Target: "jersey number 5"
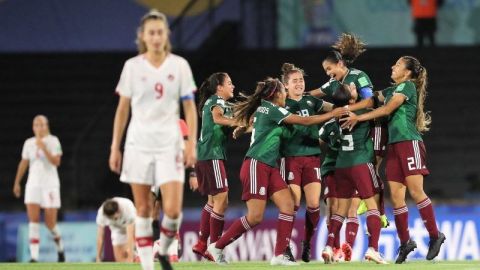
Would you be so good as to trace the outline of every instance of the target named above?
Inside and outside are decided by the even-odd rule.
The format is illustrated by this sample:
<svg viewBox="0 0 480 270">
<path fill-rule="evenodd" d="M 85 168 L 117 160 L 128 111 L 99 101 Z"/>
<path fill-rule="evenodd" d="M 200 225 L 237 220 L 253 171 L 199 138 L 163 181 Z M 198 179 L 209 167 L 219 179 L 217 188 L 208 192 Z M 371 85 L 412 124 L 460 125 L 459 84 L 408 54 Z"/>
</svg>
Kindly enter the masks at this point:
<svg viewBox="0 0 480 270">
<path fill-rule="evenodd" d="M 155 86 L 155 90 L 156 94 L 155 98 L 158 99 L 162 98 L 163 94 L 163 85 L 160 83 L 156 83 Z"/>
</svg>

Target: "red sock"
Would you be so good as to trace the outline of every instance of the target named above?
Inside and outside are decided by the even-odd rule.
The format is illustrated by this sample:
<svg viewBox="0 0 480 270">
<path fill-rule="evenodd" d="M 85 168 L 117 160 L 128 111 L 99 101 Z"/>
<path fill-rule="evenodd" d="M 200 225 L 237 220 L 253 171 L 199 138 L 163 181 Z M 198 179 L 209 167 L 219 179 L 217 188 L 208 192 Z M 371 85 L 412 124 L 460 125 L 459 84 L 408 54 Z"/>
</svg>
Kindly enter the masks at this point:
<svg viewBox="0 0 480 270">
<path fill-rule="evenodd" d="M 334 243 L 336 239 L 334 238 L 339 238 L 339 232 L 344 221 L 345 217 L 335 214 L 331 215 L 330 224 L 326 246 L 329 246 L 333 248 L 335 243 Z"/>
<path fill-rule="evenodd" d="M 199 236 L 200 241 L 207 242 L 210 235 L 210 216 L 213 209 L 212 206 L 207 203 L 202 210 L 200 223 Z"/>
<path fill-rule="evenodd" d="M 438 229 L 436 223 L 433 207 L 429 198 L 427 196 L 427 198 L 417 204 L 417 207 L 419 211 L 426 228 L 429 233 L 430 237 L 434 239 L 438 238 L 438 233 L 439 235 Z"/>
<path fill-rule="evenodd" d="M 345 237 L 347 243 L 352 247 L 354 246 L 355 241 L 358 230 L 359 224 L 358 218 L 356 217 L 348 217 L 347 220 L 346 224 Z"/>
<path fill-rule="evenodd" d="M 210 217 L 210 241 L 211 243 L 215 243 L 221 236 L 223 231 L 224 223 L 224 215 L 221 215 L 216 213 L 212 210 Z"/>
<path fill-rule="evenodd" d="M 378 244 L 380 233 L 381 226 L 380 215 L 379 211 L 376 209 L 371 209 L 373 210 L 368 210 L 366 214 L 367 218 L 367 226 L 369 234 L 369 247 L 370 247 L 374 248 L 377 252 L 378 248 Z"/>
<path fill-rule="evenodd" d="M 317 230 L 317 226 L 320 218 L 320 207 L 314 208 L 307 207 L 305 214 L 305 225 L 304 240 L 308 242 L 310 242 L 312 237 L 316 231 Z"/>
<path fill-rule="evenodd" d="M 283 254 L 290 241 L 291 234 L 293 227 L 294 216 L 292 215 L 285 214 L 281 213 L 279 213 L 277 224 L 277 233 L 275 249 L 274 253 L 276 257 L 277 256 Z"/>
<path fill-rule="evenodd" d="M 215 247 L 219 249 L 223 249 L 228 245 L 233 242 L 237 239 L 244 233 L 249 230 L 253 228 L 248 222 L 245 216 L 243 216 L 235 221 L 227 230 L 217 241 L 215 245 Z"/>
<path fill-rule="evenodd" d="M 409 234 L 408 223 L 408 209 L 406 205 L 399 208 L 395 208 L 393 211 L 397 233 L 401 244 L 407 243 L 410 238 Z"/>
</svg>

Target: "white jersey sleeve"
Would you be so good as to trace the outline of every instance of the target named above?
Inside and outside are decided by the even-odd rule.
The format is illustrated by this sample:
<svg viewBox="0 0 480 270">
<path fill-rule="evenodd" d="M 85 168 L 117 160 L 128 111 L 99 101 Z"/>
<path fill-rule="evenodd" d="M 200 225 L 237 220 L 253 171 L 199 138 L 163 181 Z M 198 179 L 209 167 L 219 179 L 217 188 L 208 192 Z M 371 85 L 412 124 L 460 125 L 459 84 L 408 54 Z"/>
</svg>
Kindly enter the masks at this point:
<svg viewBox="0 0 480 270">
<path fill-rule="evenodd" d="M 96 218 L 96 224 L 100 226 L 106 226 L 109 224 L 104 216 L 103 211 L 103 203 L 102 205 L 98 210 Z"/>
<path fill-rule="evenodd" d="M 130 98 L 132 97 L 133 90 L 132 77 L 131 65 L 131 61 L 126 61 L 123 68 L 120 78 L 119 82 L 116 88 L 116 91 L 119 95 Z"/>
<path fill-rule="evenodd" d="M 196 90 L 197 89 L 191 69 L 189 64 L 186 60 L 182 58 L 182 60 L 180 63 L 181 80 L 180 85 L 180 96 L 183 97 L 193 94 Z"/>
<path fill-rule="evenodd" d="M 135 221 L 136 213 L 136 209 L 132 201 L 128 199 L 124 199 L 123 208 L 123 212 L 125 220 L 127 224 L 133 224 Z"/>
<path fill-rule="evenodd" d="M 28 152 L 28 141 L 27 139 L 24 143 L 22 150 L 22 154 L 21 155 L 22 159 L 27 160 L 29 159 Z"/>
<path fill-rule="evenodd" d="M 59 140 L 56 136 L 52 136 L 50 140 L 50 142 L 48 146 L 47 146 L 50 153 L 55 156 L 61 155 L 63 154 L 61 145 Z"/>
</svg>

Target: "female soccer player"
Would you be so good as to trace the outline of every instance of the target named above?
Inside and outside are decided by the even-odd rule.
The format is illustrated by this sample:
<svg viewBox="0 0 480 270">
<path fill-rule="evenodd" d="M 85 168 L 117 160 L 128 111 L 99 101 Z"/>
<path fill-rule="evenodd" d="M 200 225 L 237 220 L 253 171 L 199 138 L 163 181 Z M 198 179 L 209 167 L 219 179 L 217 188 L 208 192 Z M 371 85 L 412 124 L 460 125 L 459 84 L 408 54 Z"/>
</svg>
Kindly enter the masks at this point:
<svg viewBox="0 0 480 270">
<path fill-rule="evenodd" d="M 134 256 L 134 225 L 136 214 L 136 210 L 132 201 L 126 198 L 116 197 L 105 200 L 98 210 L 96 218 L 97 228 L 97 251 L 96 262 L 102 262 L 102 256 L 105 227 L 108 226 L 111 232 L 111 238 L 114 254 L 115 262 L 133 262 Z"/>
<path fill-rule="evenodd" d="M 277 79 L 269 78 L 258 83 L 255 92 L 244 101 L 237 104 L 234 109 L 236 121 L 253 127 L 250 147 L 241 168 L 240 176 L 243 187 L 242 200 L 246 201 L 248 213 L 233 223 L 217 242 L 210 244 L 207 250 L 218 264 L 226 264 L 222 251 L 225 247 L 262 221 L 265 210 L 267 197 L 271 199 L 279 209 L 277 228 L 277 239 L 275 247 L 274 256 L 271 260 L 271 265 L 294 265 L 298 263 L 289 261 L 283 254 L 289 242 L 293 225 L 294 202 L 291 194 L 277 167 L 277 161 L 280 156 L 280 142 L 282 137 L 287 134 L 282 124 L 293 124 L 314 125 L 328 120 L 345 111 L 340 109 L 321 115 L 302 117 L 291 113 L 284 109 L 286 94 L 283 84 Z"/>
<path fill-rule="evenodd" d="M 374 97 L 350 106 L 351 111 L 369 107 L 377 107 L 378 103 L 385 104 L 370 112 L 358 116 L 351 112 L 343 125 L 352 128 L 358 122 L 366 121 L 388 115 L 388 142 L 386 162 L 386 176 L 390 187 L 392 200 L 394 207 L 394 214 L 397 231 L 401 244 L 396 263 L 403 263 L 406 259 L 407 255 L 416 248 L 416 243 L 410 239 L 408 228 L 408 210 L 405 200 L 405 194 L 407 189 L 414 200 L 430 236 L 429 248 L 426 259 L 431 260 L 437 256 L 446 236 L 438 230 L 435 219 L 434 211 L 430 200 L 423 190 L 424 176 L 429 174 L 426 164 L 426 153 L 421 134 L 429 130 L 431 118 L 424 110 L 424 103 L 426 95 L 427 71 L 416 58 L 409 56 L 404 56 L 399 58 L 392 68 L 391 80 L 396 84 L 380 92 L 376 92 Z"/>
<path fill-rule="evenodd" d="M 354 197 L 358 196 L 366 202 L 368 210 L 367 213 L 367 226 L 369 234 L 369 247 L 365 254 L 365 258 L 380 264 L 385 264 L 386 262 L 378 252 L 378 243 L 381 225 L 380 214 L 375 197 L 380 188 L 373 164 L 373 142 L 369 136 L 370 132 L 370 127 L 368 123 L 358 127 L 350 132 L 343 130 L 339 133 L 340 144 L 336 161 L 334 175 L 336 183 L 336 192 L 338 204 L 337 212 L 332 214 L 329 224 L 329 235 L 326 246 L 322 253 L 325 263 L 330 263 L 334 261 L 334 256 L 333 249 L 335 237 L 338 233 L 347 214 L 351 203 Z M 336 105 L 341 106 L 350 103 L 354 103 L 357 98 L 351 96 L 351 91 L 347 86 L 337 88 L 332 96 Z M 349 252 L 344 255 L 351 255 L 351 247 Z"/>
<path fill-rule="evenodd" d="M 224 214 L 226 210 L 228 202 L 228 189 L 227 176 L 224 163 L 226 159 L 226 144 L 228 135 L 226 127 L 234 125 L 234 120 L 232 119 L 231 108 L 226 102 L 233 97 L 234 86 L 231 79 L 227 73 L 219 72 L 211 75 L 204 81 L 199 89 L 200 100 L 199 105 L 199 113 L 202 119 L 202 124 L 200 136 L 197 146 L 198 161 L 195 167 L 199 184 L 199 190 L 202 195 L 207 196 L 207 202 L 203 208 L 200 221 L 199 240 L 192 248 L 194 252 L 212 261 L 211 256 L 206 252 L 207 246 L 207 241 L 210 236 L 210 243 L 216 242 L 223 232 L 224 222 Z"/>
<path fill-rule="evenodd" d="M 45 224 L 50 231 L 57 248 L 58 258 L 59 263 L 65 261 L 64 250 L 60 233 L 57 226 L 57 216 L 58 210 L 61 206 L 60 191 L 60 184 L 57 169 L 61 162 L 62 150 L 60 143 L 57 137 L 50 134 L 48 119 L 42 115 L 37 115 L 33 121 L 33 131 L 35 136 L 26 140 L 23 147 L 22 154 L 22 158 L 18 166 L 13 189 L 14 196 L 20 199 L 21 193 L 21 181 L 27 169 L 29 168 L 27 182 L 25 188 L 25 196 L 24 201 L 26 205 L 29 222 L 29 238 L 30 242 L 29 246 L 31 259 L 30 262 L 37 262 L 39 258 L 40 224 L 40 208 L 44 209 L 45 217 Z"/>
<path fill-rule="evenodd" d="M 306 262 L 310 261 L 311 240 L 316 230 L 320 216 L 320 195 L 321 191 L 320 166 L 320 152 L 318 137 L 319 126 L 307 126 L 295 125 L 289 127 L 292 131 L 292 136 L 286 140 L 282 141 L 281 153 L 283 157 L 280 170 L 284 179 L 288 184 L 294 199 L 294 218 L 300 205 L 302 190 L 305 194 L 306 205 L 304 238 L 302 242 L 302 260 Z M 281 78 L 284 85 L 288 92 L 285 107 L 289 112 L 302 116 L 307 116 L 314 115 L 322 111 L 331 111 L 334 105 L 309 95 L 304 95 L 305 88 L 304 71 L 292 64 L 284 63 L 282 67 L 282 74 Z M 288 246 L 286 254 L 294 260 L 293 256 Z"/>
<path fill-rule="evenodd" d="M 170 52 L 169 29 L 165 14 L 152 10 L 141 19 L 137 40 L 139 55 L 126 61 L 116 90 L 120 97 L 115 117 L 109 164 L 112 171 L 121 173 L 120 180 L 130 184 L 137 212 L 135 223 L 137 250 L 144 270 L 153 270 L 152 241 L 151 221 L 149 217 L 151 205 L 149 192 L 151 186 L 159 186 L 162 196 L 162 207 L 164 214 L 161 225 L 159 257 L 163 269 L 172 269 L 166 253 L 168 248 L 174 239 L 181 223 L 182 211 L 184 172 L 184 162 L 187 167 L 193 166 L 196 161 L 196 152 L 197 116 L 193 93 L 196 88 L 190 67 L 187 60 Z M 179 118 L 178 105 L 181 99 L 190 137 L 185 146 L 185 158 L 183 154 L 183 142 L 178 122 Z M 126 137 L 123 164 L 120 149 L 121 142 L 131 109 L 132 113 Z"/>
</svg>

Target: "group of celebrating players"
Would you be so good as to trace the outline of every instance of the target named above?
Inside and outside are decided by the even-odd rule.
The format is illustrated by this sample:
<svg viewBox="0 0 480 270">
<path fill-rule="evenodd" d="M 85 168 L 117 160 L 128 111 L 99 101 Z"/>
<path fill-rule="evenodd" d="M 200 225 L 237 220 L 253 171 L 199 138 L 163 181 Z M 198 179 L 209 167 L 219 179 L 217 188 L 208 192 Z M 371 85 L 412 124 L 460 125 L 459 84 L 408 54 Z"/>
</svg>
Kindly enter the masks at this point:
<svg viewBox="0 0 480 270">
<path fill-rule="evenodd" d="M 385 158 L 385 174 L 389 185 L 400 246 L 396 263 L 403 263 L 416 246 L 408 231 L 408 209 L 404 198 L 407 189 L 415 202 L 430 236 L 429 250 L 426 258 L 430 260 L 437 256 L 446 236 L 438 230 L 431 201 L 423 190 L 423 178 L 429 173 L 426 164 L 426 153 L 421 134 L 429 129 L 430 118 L 423 108 L 426 93 L 427 71 L 415 57 L 401 56 L 391 68 L 392 87 L 375 92 L 367 73 L 350 66 L 365 49 L 361 40 L 350 34 L 343 34 L 322 62 L 323 69 L 331 79 L 318 89 L 305 92 L 304 70 L 285 62 L 280 79 L 268 78 L 258 83 L 252 95 L 242 95 L 241 101 L 230 103 L 235 94 L 232 79 L 226 72 L 216 72 L 205 80 L 198 90 L 199 99 L 198 110 L 201 121 L 201 132 L 197 143 L 197 110 L 194 93 L 196 89 L 189 63 L 181 57 L 171 53 L 168 23 L 165 16 L 157 11 L 150 11 L 141 19 L 137 40 L 139 55 L 126 61 L 116 90 L 120 97 L 115 117 L 109 165 L 112 171 L 120 173 L 120 181 L 130 184 L 134 199 L 135 214 L 127 218 L 121 218 L 122 206 L 103 203 L 100 213 L 121 224 L 133 224 L 137 254 L 144 270 L 154 270 L 153 237 L 158 237 L 157 256 L 163 269 L 172 269 L 167 251 L 177 236 L 182 218 L 184 168 L 194 168 L 200 193 L 208 197 L 200 218 L 199 239 L 193 248 L 193 252 L 219 264 L 227 264 L 222 249 L 262 222 L 268 198 L 272 200 L 279 210 L 276 243 L 271 265 L 298 265 L 290 249 L 290 237 L 303 192 L 306 200 L 305 227 L 302 244 L 302 260 L 309 263 L 311 242 L 320 218 L 320 200 L 322 191 L 328 206 L 328 237 L 322 256 L 325 263 L 335 262 L 342 255 L 345 261 L 351 260 L 353 246 L 358 227 L 357 210 L 361 203 L 365 207 L 369 244 L 364 259 L 381 264 L 388 264 L 377 249 L 381 228 L 387 226 L 383 203 L 383 183 L 379 176 L 380 164 Z M 231 136 L 235 139 L 245 133 L 251 133 L 251 141 L 240 171 L 242 198 L 248 209 L 246 215 L 236 220 L 224 232 L 224 216 L 228 202 L 228 185 L 225 167 L 227 138 Z M 158 187 L 163 213 L 158 235 L 153 233 L 151 187 Z M 189 136 L 184 142 L 178 125 L 179 99 L 183 107 Z M 340 246 L 338 233 L 346 219 L 346 243 Z M 119 148 L 130 115 L 123 156 Z M 121 237 L 112 238 L 113 244 L 127 242 L 120 232 Z M 17 175 L 14 190 L 18 195 L 21 176 Z M 51 160 L 37 142 L 37 147 L 46 154 L 47 162 Z M 59 239 L 59 232 L 51 231 Z M 40 199 L 33 203 L 43 204 Z"/>
</svg>

